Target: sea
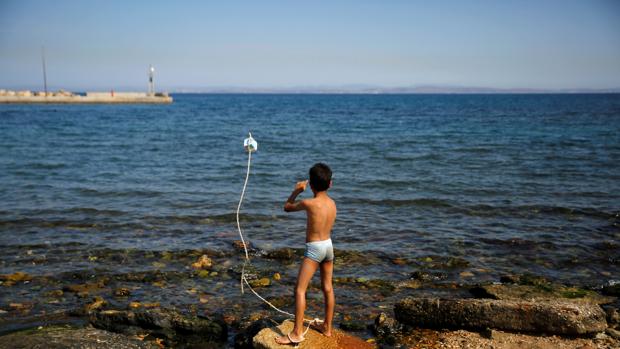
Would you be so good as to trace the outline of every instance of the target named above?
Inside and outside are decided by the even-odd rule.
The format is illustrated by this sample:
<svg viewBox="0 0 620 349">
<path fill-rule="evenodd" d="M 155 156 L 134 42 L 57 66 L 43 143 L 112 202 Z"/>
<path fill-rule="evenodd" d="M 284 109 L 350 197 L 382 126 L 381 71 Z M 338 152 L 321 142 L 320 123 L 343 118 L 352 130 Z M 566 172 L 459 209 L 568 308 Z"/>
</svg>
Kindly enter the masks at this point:
<svg viewBox="0 0 620 349">
<path fill-rule="evenodd" d="M 558 283 L 593 288 L 620 282 L 620 94 L 357 95 L 341 94 L 175 94 L 171 105 L 0 105 L 0 275 L 19 271 L 53 280 L 66 280 L 82 274 L 111 275 L 162 270 L 187 272 L 188 266 L 169 257 L 160 263 L 162 253 L 201 251 L 223 252 L 218 263 L 232 269 L 242 261 L 242 252 L 233 245 L 238 236 L 235 214 L 246 172 L 248 156 L 242 144 L 250 132 L 258 143 L 258 151 L 252 154 L 249 182 L 241 210 L 241 227 L 257 258 L 272 250 L 304 247 L 305 214 L 283 212 L 283 205 L 297 181 L 307 179 L 309 167 L 320 161 L 329 165 L 333 172 L 333 186 L 328 192 L 337 203 L 338 215 L 332 234 L 337 260 L 339 252 L 359 257 L 335 266 L 335 276 L 366 279 L 407 280 L 416 269 L 445 272 L 445 282 L 460 283 L 496 282 L 504 274 L 533 274 Z M 237 276 L 215 282 L 217 292 L 210 286 L 190 286 L 233 303 L 260 305 L 251 295 L 240 295 Z M 177 304 L 197 303 L 195 295 L 156 287 L 136 296 Z M 48 289 L 45 283 L 34 290 L 25 285 L 0 288 L 0 309 Z M 271 286 L 267 292 L 280 295 L 290 294 L 297 267 L 297 263 L 282 273 L 290 283 Z M 34 301 L 33 312 L 59 309 L 81 302 L 68 298 L 58 302 Z M 364 308 L 353 287 L 339 299 L 341 303 Z M 204 306 L 217 312 L 222 302 L 205 302 Z M 389 299 L 371 298 L 370 303 L 389 306 Z M 311 192 L 305 192 L 299 198 L 310 198 Z"/>
</svg>

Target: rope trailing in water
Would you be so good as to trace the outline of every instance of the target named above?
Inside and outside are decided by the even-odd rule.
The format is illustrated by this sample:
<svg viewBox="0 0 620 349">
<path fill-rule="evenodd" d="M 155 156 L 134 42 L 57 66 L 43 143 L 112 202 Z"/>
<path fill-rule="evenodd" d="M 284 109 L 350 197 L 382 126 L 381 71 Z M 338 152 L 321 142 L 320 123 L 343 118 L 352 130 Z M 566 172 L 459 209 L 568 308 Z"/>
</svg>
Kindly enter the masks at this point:
<svg viewBox="0 0 620 349">
<path fill-rule="evenodd" d="M 295 315 L 280 309 L 268 301 L 254 290 L 246 278 L 245 269 L 250 260 L 248 251 L 241 227 L 239 215 L 246 190 L 250 172 L 251 164 L 251 158 L 252 150 L 248 148 L 248 154 L 247 169 L 244 183 L 240 198 L 236 212 L 236 221 L 239 234 L 244 249 L 245 257 L 240 280 L 241 293 L 244 294 L 244 285 L 258 298 L 275 310 L 294 319 Z M 323 321 L 318 318 L 312 319 L 304 319 L 304 322 L 310 322 L 303 333 L 304 337 L 313 323 L 322 323 Z"/>
</svg>

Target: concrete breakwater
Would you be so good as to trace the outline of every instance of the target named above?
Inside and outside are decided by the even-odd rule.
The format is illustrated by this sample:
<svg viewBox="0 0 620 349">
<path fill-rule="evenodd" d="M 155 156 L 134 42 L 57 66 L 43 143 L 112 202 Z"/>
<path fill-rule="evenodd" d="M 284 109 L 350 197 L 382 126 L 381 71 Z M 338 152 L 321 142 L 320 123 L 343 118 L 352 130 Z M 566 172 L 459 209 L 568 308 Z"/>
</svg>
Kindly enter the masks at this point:
<svg viewBox="0 0 620 349">
<path fill-rule="evenodd" d="M 15 91 L 0 90 L 0 104 L 170 104 L 174 100 L 166 93 L 157 93 L 151 94 L 135 92 L 88 92 L 84 95 L 77 94 L 62 90 L 55 92 L 47 92 Z"/>
</svg>

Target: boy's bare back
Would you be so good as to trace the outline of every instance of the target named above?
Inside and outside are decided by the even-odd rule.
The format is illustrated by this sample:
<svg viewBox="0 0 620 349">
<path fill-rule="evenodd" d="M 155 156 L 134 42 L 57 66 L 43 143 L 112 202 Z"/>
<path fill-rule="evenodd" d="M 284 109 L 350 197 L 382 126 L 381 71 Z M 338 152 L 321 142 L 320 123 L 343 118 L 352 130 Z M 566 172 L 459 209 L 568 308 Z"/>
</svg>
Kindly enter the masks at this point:
<svg viewBox="0 0 620 349">
<path fill-rule="evenodd" d="M 307 215 L 306 242 L 319 241 L 330 239 L 330 234 L 336 218 L 337 209 L 334 200 L 330 198 L 326 192 L 322 192 L 312 199 L 307 199 L 305 204 Z"/>
<path fill-rule="evenodd" d="M 305 191 L 308 181 L 302 181 L 297 183 L 291 196 L 285 205 L 284 210 L 289 212 L 305 210 L 307 214 L 306 242 L 319 241 L 330 239 L 330 234 L 336 218 L 337 211 L 335 202 L 329 196 L 326 191 L 315 192 L 315 197 L 310 199 L 306 199 L 295 202 L 294 198 L 300 193 Z"/>
</svg>

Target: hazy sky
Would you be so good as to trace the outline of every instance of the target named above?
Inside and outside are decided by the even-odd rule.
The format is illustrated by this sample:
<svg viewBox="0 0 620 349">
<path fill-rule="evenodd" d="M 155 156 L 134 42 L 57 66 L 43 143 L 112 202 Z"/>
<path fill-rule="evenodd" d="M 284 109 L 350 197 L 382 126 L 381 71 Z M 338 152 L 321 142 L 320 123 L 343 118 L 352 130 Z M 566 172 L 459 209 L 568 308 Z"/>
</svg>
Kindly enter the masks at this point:
<svg viewBox="0 0 620 349">
<path fill-rule="evenodd" d="M 168 89 L 233 86 L 264 87 L 368 85 L 396 86 L 440 85 L 510 88 L 620 88 L 620 1 L 615 0 L 425 1 L 153 1 L 62 1 L 0 0 L 0 88 L 42 88 L 41 47 L 46 47 L 48 82 L 51 87 L 77 90 L 145 88 L 148 64 L 156 66 L 157 89 Z"/>
</svg>

